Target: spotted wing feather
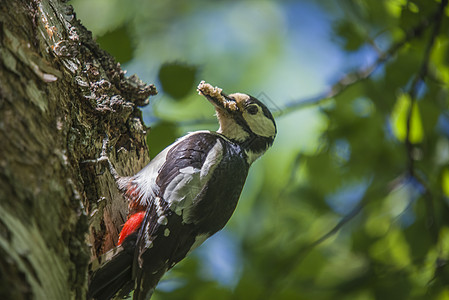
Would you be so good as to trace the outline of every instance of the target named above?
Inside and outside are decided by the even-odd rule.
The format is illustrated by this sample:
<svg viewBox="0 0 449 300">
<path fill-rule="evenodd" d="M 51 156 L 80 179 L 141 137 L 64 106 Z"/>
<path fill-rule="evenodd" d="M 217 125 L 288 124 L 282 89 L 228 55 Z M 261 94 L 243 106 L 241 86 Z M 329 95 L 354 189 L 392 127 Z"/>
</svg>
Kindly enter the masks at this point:
<svg viewBox="0 0 449 300">
<path fill-rule="evenodd" d="M 155 182 L 157 186 L 157 192 L 155 197 L 149 201 L 150 205 L 147 210 L 142 226 L 139 232 L 133 268 L 136 285 L 133 299 L 148 299 L 157 283 L 165 272 L 185 257 L 192 247 L 199 233 L 196 225 L 185 218 L 194 201 L 207 184 L 207 178 L 201 178 L 201 170 L 205 167 L 210 168 L 209 164 L 214 165 L 219 164 L 222 156 L 220 146 L 215 149 L 216 153 L 211 154 L 211 150 L 220 141 L 216 135 L 204 133 L 190 136 L 175 145 L 167 152 L 164 164 L 161 167 Z M 214 155 L 215 161 L 208 161 L 209 155 Z"/>
</svg>

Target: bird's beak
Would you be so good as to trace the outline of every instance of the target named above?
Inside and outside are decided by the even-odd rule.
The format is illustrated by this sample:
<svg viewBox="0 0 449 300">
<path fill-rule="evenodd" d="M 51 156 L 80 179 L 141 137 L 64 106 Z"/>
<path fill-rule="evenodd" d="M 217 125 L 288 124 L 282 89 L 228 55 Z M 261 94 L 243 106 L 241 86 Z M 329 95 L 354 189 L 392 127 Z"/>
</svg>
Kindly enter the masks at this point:
<svg viewBox="0 0 449 300">
<path fill-rule="evenodd" d="M 218 112 L 225 112 L 229 114 L 232 114 L 239 111 L 239 107 L 237 102 L 233 99 L 229 98 L 229 96 L 222 92 L 222 88 L 214 87 L 204 81 L 201 81 L 197 88 L 198 94 L 205 96 L 208 101 L 212 103 Z"/>
</svg>

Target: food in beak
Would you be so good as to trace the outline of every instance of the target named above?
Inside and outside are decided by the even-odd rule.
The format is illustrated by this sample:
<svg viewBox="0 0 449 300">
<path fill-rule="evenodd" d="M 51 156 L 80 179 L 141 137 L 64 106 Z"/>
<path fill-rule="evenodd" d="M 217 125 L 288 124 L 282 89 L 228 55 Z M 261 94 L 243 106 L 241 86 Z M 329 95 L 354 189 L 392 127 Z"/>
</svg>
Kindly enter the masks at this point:
<svg viewBox="0 0 449 300">
<path fill-rule="evenodd" d="M 228 98 L 223 92 L 222 94 L 222 89 L 218 87 L 214 87 L 204 81 L 201 81 L 198 86 L 197 89 L 200 95 L 203 95 L 216 106 L 220 108 L 225 109 L 230 112 L 238 111 L 237 103 L 233 100 Z"/>
</svg>

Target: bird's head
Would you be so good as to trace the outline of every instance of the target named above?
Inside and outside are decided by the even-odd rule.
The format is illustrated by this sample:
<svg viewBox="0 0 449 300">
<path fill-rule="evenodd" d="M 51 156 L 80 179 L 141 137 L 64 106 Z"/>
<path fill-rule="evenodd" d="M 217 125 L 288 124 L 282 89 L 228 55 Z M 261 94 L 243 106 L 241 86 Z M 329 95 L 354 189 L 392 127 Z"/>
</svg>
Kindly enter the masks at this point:
<svg viewBox="0 0 449 300">
<path fill-rule="evenodd" d="M 197 89 L 199 93 L 204 96 L 214 105 L 220 126 L 218 132 L 230 140 L 238 144 L 245 150 L 250 164 L 264 153 L 273 143 L 276 133 L 276 125 L 273 116 L 267 107 L 257 99 L 249 95 L 240 93 L 236 93 L 228 95 L 222 92 L 222 89 L 201 81 Z"/>
</svg>

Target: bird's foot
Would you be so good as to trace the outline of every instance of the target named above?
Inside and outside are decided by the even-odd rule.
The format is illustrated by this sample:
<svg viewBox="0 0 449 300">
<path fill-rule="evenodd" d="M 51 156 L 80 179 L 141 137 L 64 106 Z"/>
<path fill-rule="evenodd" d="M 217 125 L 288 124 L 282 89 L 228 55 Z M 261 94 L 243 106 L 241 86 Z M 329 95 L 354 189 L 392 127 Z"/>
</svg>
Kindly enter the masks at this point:
<svg viewBox="0 0 449 300">
<path fill-rule="evenodd" d="M 109 171 L 116 181 L 117 181 L 122 177 L 118 175 L 118 174 L 109 158 L 107 154 L 108 152 L 108 148 L 109 138 L 107 134 L 103 140 L 102 151 L 99 158 L 85 160 L 80 163 L 85 164 L 95 164 L 95 165 L 99 164 L 104 165 L 105 163 L 109 170 Z"/>
</svg>

